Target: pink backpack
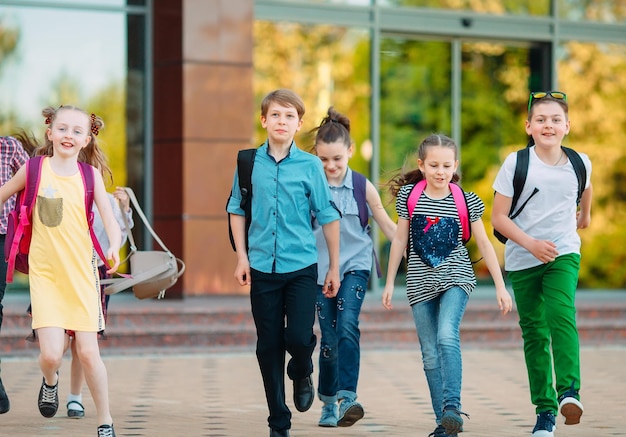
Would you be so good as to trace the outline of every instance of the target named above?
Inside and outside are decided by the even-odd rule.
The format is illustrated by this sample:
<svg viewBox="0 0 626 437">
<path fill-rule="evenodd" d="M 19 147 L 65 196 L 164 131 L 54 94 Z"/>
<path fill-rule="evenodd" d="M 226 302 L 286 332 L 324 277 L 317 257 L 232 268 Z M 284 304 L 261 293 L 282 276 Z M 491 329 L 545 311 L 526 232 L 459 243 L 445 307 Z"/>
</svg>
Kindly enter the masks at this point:
<svg viewBox="0 0 626 437">
<path fill-rule="evenodd" d="M 469 218 L 469 212 L 464 192 L 456 183 L 450 183 L 449 185 L 456 205 L 460 220 L 463 234 L 462 237 L 463 244 L 465 244 L 471 239 L 471 228 Z M 407 200 L 407 204 L 409 215 L 409 220 L 411 219 L 415 207 L 426 186 L 426 180 L 422 178 L 413 188 Z"/>
<path fill-rule="evenodd" d="M 4 251 L 7 266 L 6 283 L 12 283 L 14 270 L 27 274 L 29 270 L 28 257 L 32 234 L 32 213 L 38 191 L 43 160 L 47 156 L 36 156 L 26 161 L 26 181 L 24 189 L 18 193 L 15 206 L 8 216 L 8 220 Z M 110 266 L 92 229 L 94 217 L 92 209 L 94 197 L 94 186 L 93 167 L 88 164 L 78 161 L 79 167 L 85 189 L 85 207 L 91 238 L 96 251 L 105 264 Z"/>
</svg>

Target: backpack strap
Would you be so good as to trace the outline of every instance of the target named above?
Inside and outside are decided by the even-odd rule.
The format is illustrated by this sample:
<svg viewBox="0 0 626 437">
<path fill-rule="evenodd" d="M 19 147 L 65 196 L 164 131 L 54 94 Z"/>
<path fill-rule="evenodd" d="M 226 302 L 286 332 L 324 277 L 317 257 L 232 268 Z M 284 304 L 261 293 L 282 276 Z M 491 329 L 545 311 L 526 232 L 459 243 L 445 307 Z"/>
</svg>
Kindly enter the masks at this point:
<svg viewBox="0 0 626 437">
<path fill-rule="evenodd" d="M 365 230 L 370 234 L 369 223 L 369 216 L 367 207 L 366 190 L 367 181 L 366 177 L 362 174 L 353 170 L 352 171 L 353 193 L 358 209 L 358 214 L 361 226 Z M 378 278 L 382 278 L 382 270 L 375 248 L 373 248 L 373 255 Z"/>
<path fill-rule="evenodd" d="M 252 175 L 255 157 L 257 149 L 255 148 L 240 150 L 237 157 L 237 167 L 240 191 L 241 195 L 241 201 L 240 205 L 245 213 L 245 231 L 246 251 L 248 248 L 248 231 L 251 223 L 251 219 Z M 233 250 L 236 250 L 232 231 L 229 218 L 229 236 Z"/>
<path fill-rule="evenodd" d="M 426 186 L 426 180 L 422 179 L 414 186 L 408 197 L 407 202 L 407 206 L 409 214 L 409 222 L 413 214 L 414 209 L 418 201 Z"/>
<path fill-rule="evenodd" d="M 362 228 L 365 229 L 367 228 L 369 220 L 369 216 L 367 208 L 366 193 L 366 177 L 360 173 L 352 170 L 353 194 L 355 199 L 357 203 L 359 217 Z"/>
<path fill-rule="evenodd" d="M 31 158 L 26 161 L 26 179 L 24 189 L 17 196 L 16 203 L 19 207 L 18 221 L 13 238 L 7 262 L 7 283 L 13 282 L 13 273 L 15 269 L 15 262 L 19 247 L 25 228 L 31 225 L 32 212 L 39 187 L 41 172 L 44 156 L 40 155 Z"/>
<path fill-rule="evenodd" d="M 469 217 L 469 211 L 464 192 L 461 187 L 454 183 L 449 184 L 457 210 L 462 230 L 462 238 L 463 244 L 467 243 L 471 237 L 471 227 Z M 416 183 L 411 191 L 407 200 L 407 206 L 409 214 L 409 221 L 410 221 L 417 203 L 427 184 L 425 178 Z"/>
<path fill-rule="evenodd" d="M 574 150 L 570 148 L 562 146 L 563 151 L 565 152 L 573 167 L 578 181 L 578 185 L 577 204 L 579 204 L 583 193 L 584 192 L 587 178 L 587 171 L 583 161 L 579 154 Z"/>
<path fill-rule="evenodd" d="M 85 197 L 85 211 L 90 235 L 94 248 L 108 270 L 112 268 L 106 257 L 97 238 L 93 229 L 94 215 L 93 209 L 95 184 L 93 172 L 94 171 L 94 167 L 82 161 L 78 161 L 78 165 L 84 185 Z"/>
<path fill-rule="evenodd" d="M 464 192 L 461 187 L 454 183 L 450 183 L 449 186 L 451 190 L 455 203 L 461 224 L 462 230 L 462 240 L 464 245 L 470 240 L 471 236 L 471 226 L 469 218 L 469 209 L 467 205 L 467 201 Z"/>
</svg>

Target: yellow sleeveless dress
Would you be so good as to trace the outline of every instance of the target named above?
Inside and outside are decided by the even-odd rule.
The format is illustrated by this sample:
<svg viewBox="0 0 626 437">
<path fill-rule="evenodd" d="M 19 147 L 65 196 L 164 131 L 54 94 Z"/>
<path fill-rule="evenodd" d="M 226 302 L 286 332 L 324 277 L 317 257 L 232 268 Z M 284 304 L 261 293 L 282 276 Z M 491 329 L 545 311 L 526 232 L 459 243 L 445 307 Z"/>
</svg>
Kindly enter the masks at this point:
<svg viewBox="0 0 626 437">
<path fill-rule="evenodd" d="M 85 189 L 80 172 L 68 177 L 56 175 L 50 166 L 50 158 L 45 158 L 43 162 L 39 189 L 33 212 L 33 229 L 29 257 L 29 280 L 32 310 L 32 328 L 57 327 L 80 332 L 98 332 L 105 328 L 101 304 L 97 259 L 89 233 L 85 210 Z"/>
</svg>

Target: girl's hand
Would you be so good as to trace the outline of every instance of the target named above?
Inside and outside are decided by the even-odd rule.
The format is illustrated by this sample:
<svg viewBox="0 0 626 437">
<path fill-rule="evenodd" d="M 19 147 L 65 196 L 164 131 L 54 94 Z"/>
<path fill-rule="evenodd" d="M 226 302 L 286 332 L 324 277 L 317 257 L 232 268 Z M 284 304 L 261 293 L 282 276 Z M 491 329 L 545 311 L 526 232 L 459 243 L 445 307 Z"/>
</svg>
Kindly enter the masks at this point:
<svg viewBox="0 0 626 437">
<path fill-rule="evenodd" d="M 107 259 L 112 267 L 108 271 L 107 269 L 107 274 L 112 274 L 116 272 L 120 264 L 119 251 L 116 251 L 111 248 L 110 247 L 107 253 Z"/>
<path fill-rule="evenodd" d="M 509 292 L 504 288 L 496 287 L 496 297 L 498 302 L 499 308 L 503 315 L 511 311 L 513 305 L 511 296 Z"/>
<path fill-rule="evenodd" d="M 385 286 L 382 297 L 382 303 L 384 307 L 385 308 L 389 310 L 393 309 L 392 303 L 391 303 L 394 290 L 394 286 Z"/>
</svg>

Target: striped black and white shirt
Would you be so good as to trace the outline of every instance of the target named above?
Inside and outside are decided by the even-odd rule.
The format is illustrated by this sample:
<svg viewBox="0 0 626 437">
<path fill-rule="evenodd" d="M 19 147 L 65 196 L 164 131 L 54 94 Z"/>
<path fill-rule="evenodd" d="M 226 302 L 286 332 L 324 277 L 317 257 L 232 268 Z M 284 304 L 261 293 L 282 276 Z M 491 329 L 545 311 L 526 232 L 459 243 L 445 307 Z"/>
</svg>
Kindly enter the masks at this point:
<svg viewBox="0 0 626 437">
<path fill-rule="evenodd" d="M 468 252 L 462 241 L 462 229 L 455 202 L 451 193 L 443 199 L 431 199 L 423 192 L 419 198 L 411 219 L 408 215 L 407 199 L 415 184 L 410 184 L 401 187 L 396 200 L 396 211 L 400 218 L 410 220 L 407 279 L 407 295 L 410 305 L 432 299 L 454 286 L 460 287 L 469 294 L 476 287 L 476 278 Z M 485 208 L 481 199 L 474 192 L 465 192 L 469 214 L 470 223 L 482 218 Z"/>
</svg>

